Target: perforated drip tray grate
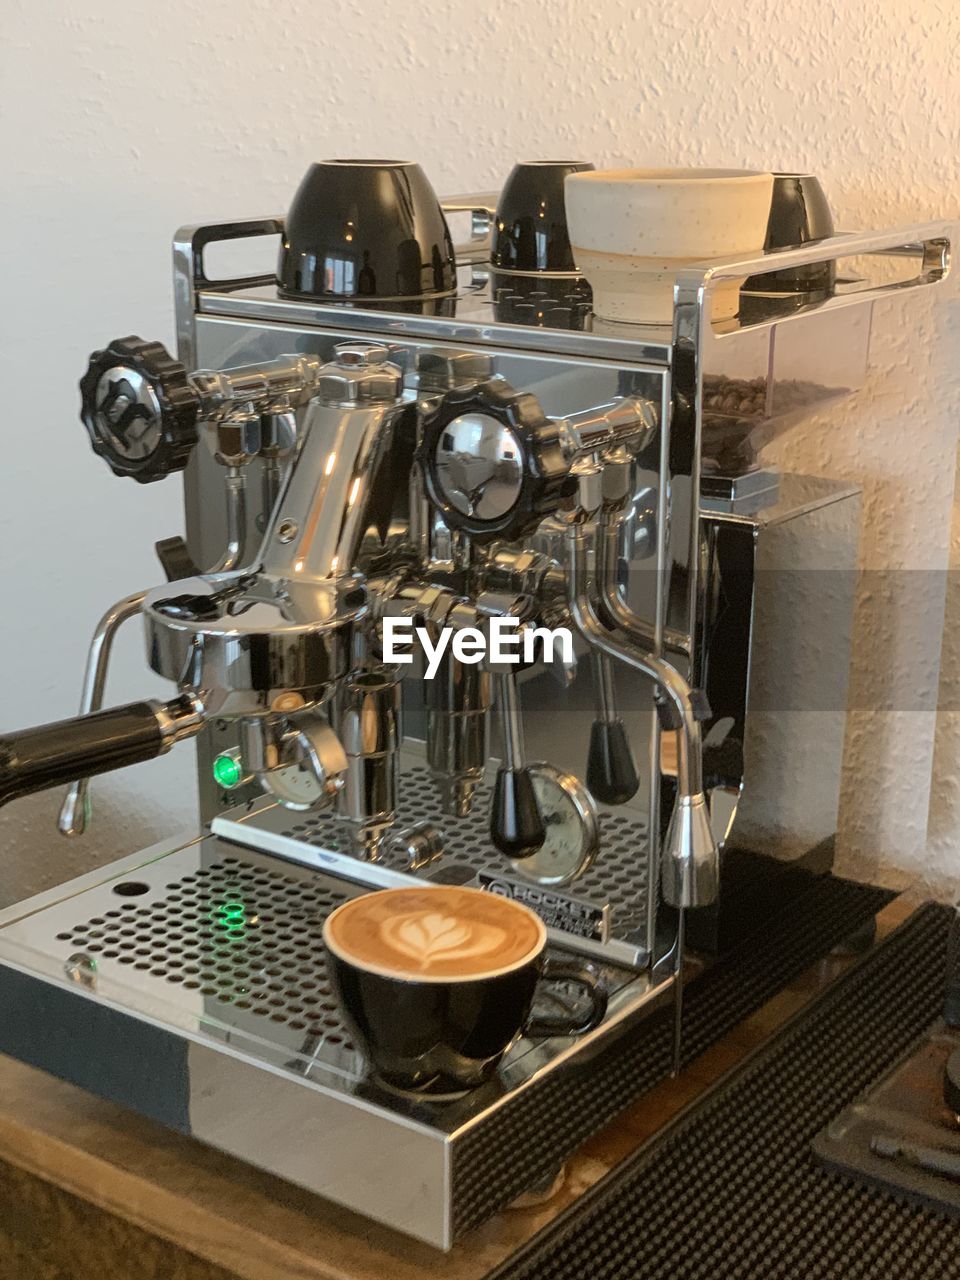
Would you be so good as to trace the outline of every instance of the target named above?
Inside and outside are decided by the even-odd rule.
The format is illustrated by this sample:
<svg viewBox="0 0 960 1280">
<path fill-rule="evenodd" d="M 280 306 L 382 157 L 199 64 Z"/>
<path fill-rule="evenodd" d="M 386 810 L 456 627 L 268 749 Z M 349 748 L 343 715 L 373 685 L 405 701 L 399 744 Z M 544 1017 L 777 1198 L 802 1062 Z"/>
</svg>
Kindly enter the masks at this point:
<svg viewBox="0 0 960 1280">
<path fill-rule="evenodd" d="M 572 883 L 555 891 L 599 912 L 605 911 L 608 936 L 631 945 L 641 962 L 647 945 L 648 911 L 648 825 L 643 816 L 632 810 L 600 808 L 600 849 L 594 865 Z M 463 818 L 441 815 L 437 786 L 424 764 L 405 756 L 400 779 L 400 798 L 396 829 L 427 820 L 442 829 L 444 850 L 440 864 L 426 868 L 422 875 L 469 883 L 482 873 L 523 879 L 492 846 L 488 834 L 491 782 L 485 781 L 478 787 L 470 814 Z M 254 832 L 261 831 L 268 839 L 261 847 L 296 858 L 296 843 L 312 850 L 326 850 L 345 858 L 352 857 L 351 831 L 347 822 L 330 813 L 302 815 L 261 800 L 248 812 L 234 809 L 215 821 L 214 830 L 258 847 Z M 407 860 L 386 841 L 378 866 L 395 873 L 407 872 Z M 374 877 L 377 872 L 358 870 L 357 875 Z M 284 848 L 275 837 L 291 842 Z M 626 952 L 617 958 L 627 961 Z"/>
<path fill-rule="evenodd" d="M 255 1018 L 324 1042 L 328 1046 L 353 1050 L 329 983 L 321 937 L 323 918 L 351 894 L 328 880 L 287 874 L 281 864 L 254 863 L 228 854 L 164 884 L 156 893 L 143 881 L 122 881 L 111 889 L 116 905 L 58 932 L 55 937 L 74 951 L 95 957 L 99 967 L 110 966 L 192 992 L 222 1008 L 207 1007 L 212 1014 L 246 1011 Z M 149 894 L 149 906 L 136 904 Z"/>
<path fill-rule="evenodd" d="M 343 1021 L 327 972 L 322 933 L 324 919 L 337 905 L 366 890 L 361 885 L 210 838 L 138 868 L 135 874 L 106 882 L 6 926 L 0 933 L 4 943 L 28 938 L 31 949 L 59 960 L 61 970 L 121 999 L 147 997 L 153 1006 L 191 1012 L 208 1035 L 253 1037 L 285 1055 L 300 1055 L 302 1073 L 332 1068 L 348 1077 L 351 1088 L 362 1082 L 366 1069 Z M 545 1043 L 521 1039 L 510 1052 L 500 1073 L 504 1081 L 524 1077 L 524 1059 L 531 1056 L 543 1066 Z M 646 991 L 647 979 L 607 964 L 600 972 L 611 995 L 630 985 Z M 564 998 L 562 988 L 554 983 L 547 995 Z"/>
</svg>

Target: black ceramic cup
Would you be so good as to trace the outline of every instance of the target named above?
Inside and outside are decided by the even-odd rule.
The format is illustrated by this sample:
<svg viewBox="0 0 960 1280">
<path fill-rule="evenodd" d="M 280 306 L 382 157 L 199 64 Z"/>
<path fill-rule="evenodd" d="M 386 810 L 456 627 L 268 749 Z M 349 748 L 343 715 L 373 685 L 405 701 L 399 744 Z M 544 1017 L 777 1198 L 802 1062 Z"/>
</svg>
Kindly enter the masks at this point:
<svg viewBox="0 0 960 1280">
<path fill-rule="evenodd" d="M 569 161 L 536 161 L 516 163 L 501 192 L 496 211 L 491 259 L 492 265 L 502 271 L 535 272 L 576 272 L 569 238 L 564 197 L 564 179 L 568 174 L 595 169 L 593 163 Z"/>
<path fill-rule="evenodd" d="M 286 217 L 277 273 L 279 292 L 285 297 L 343 301 L 369 299 L 428 299 L 453 293 L 456 283 L 454 251 L 448 227 L 434 190 L 418 164 L 403 161 L 346 159 L 313 163 L 303 178 Z"/>
<path fill-rule="evenodd" d="M 359 958 L 335 939 L 338 915 L 354 908 L 360 899 L 345 903 L 326 919 L 323 932 L 329 973 L 347 1027 L 375 1076 L 387 1085 L 425 1097 L 447 1097 L 479 1086 L 493 1074 L 505 1053 L 520 1036 L 540 1037 L 581 1034 L 598 1025 L 606 1012 L 606 995 L 595 974 L 576 960 L 545 957 L 546 931 L 533 913 L 519 904 L 499 898 L 507 914 L 519 910 L 537 923 L 534 946 L 509 965 L 471 974 L 398 972 Z M 581 988 L 577 1010 L 541 1018 L 530 1015 L 539 984 L 559 982 Z M 448 893 L 446 886 L 424 886 L 413 891 L 419 896 Z M 479 890 L 457 888 L 455 892 L 489 900 L 494 896 Z M 407 890 L 383 890 L 363 898 L 407 894 Z"/>
<path fill-rule="evenodd" d="M 811 175 L 775 172 L 771 204 L 764 247 L 765 252 L 802 246 L 834 235 L 833 216 L 819 180 Z M 827 298 L 832 293 L 835 282 L 835 262 L 830 262 L 784 270 L 750 278 L 745 283 L 744 290 L 765 294 L 797 294 L 806 302 Z"/>
</svg>

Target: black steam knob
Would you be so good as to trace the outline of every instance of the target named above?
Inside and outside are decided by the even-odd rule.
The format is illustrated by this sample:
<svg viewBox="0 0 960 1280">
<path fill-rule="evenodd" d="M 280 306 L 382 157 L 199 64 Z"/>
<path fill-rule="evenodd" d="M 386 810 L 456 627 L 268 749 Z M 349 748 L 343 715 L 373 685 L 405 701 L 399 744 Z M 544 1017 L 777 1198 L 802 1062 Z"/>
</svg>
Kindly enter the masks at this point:
<svg viewBox="0 0 960 1280">
<path fill-rule="evenodd" d="M 542 847 L 546 838 L 546 832 L 530 774 L 526 768 L 501 766 L 497 772 L 491 806 L 490 833 L 492 842 L 497 849 L 511 859 L 530 857 Z"/>
<path fill-rule="evenodd" d="M 129 476 L 145 484 L 184 468 L 196 441 L 200 400 L 183 367 L 159 342 L 147 342 L 134 335 L 112 341 L 106 349 L 93 353 L 81 382 L 81 416 L 95 452 L 105 459 L 116 475 Z"/>
<path fill-rule="evenodd" d="M 619 719 L 611 720 L 598 719 L 592 724 L 585 779 L 588 789 L 597 801 L 611 805 L 622 805 L 635 795 L 639 787 L 639 777 L 623 721 Z"/>
<path fill-rule="evenodd" d="M 559 423 L 547 418 L 535 396 L 517 392 L 501 378 L 449 390 L 436 406 L 424 414 L 418 455 L 430 500 L 440 511 L 448 527 L 469 533 L 476 541 L 513 540 L 533 531 L 576 487 L 563 446 Z"/>
</svg>

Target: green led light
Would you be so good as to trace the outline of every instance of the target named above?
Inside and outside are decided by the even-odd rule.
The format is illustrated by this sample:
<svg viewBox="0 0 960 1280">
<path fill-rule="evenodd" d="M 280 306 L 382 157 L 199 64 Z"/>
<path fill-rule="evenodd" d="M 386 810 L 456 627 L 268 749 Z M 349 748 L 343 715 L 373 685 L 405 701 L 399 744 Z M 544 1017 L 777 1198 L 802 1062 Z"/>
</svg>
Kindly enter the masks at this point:
<svg viewBox="0 0 960 1280">
<path fill-rule="evenodd" d="M 225 789 L 231 789 L 237 786 L 242 780 L 242 769 L 238 760 L 230 752 L 216 756 L 212 766 L 213 778 L 218 785 Z"/>
<path fill-rule="evenodd" d="M 230 901 L 221 904 L 209 914 L 209 918 L 214 926 L 222 930 L 231 940 L 243 936 L 247 922 L 246 908 L 241 901 Z"/>
</svg>

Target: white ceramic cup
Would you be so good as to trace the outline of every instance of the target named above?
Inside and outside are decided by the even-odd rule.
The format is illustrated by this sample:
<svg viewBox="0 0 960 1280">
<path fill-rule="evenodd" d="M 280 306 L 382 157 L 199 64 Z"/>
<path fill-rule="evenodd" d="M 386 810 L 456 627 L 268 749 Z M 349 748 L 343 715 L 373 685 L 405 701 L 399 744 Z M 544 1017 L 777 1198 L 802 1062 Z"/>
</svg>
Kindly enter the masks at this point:
<svg viewBox="0 0 960 1280">
<path fill-rule="evenodd" d="M 773 175 L 752 170 L 692 169 L 629 169 L 585 172 L 569 175 L 565 181 L 565 200 L 570 239 L 577 265 L 592 287 L 594 314 L 603 319 L 644 324 L 669 324 L 672 318 L 674 285 L 677 271 L 690 264 L 758 255 L 763 250 L 773 189 Z M 713 295 L 712 315 L 717 320 L 736 315 L 740 282 L 735 280 L 719 285 Z"/>
</svg>

